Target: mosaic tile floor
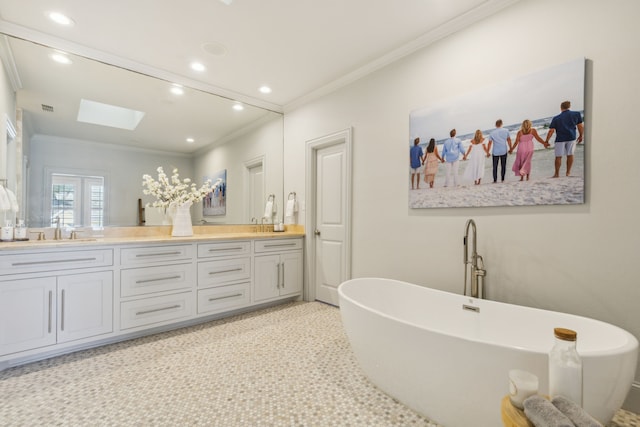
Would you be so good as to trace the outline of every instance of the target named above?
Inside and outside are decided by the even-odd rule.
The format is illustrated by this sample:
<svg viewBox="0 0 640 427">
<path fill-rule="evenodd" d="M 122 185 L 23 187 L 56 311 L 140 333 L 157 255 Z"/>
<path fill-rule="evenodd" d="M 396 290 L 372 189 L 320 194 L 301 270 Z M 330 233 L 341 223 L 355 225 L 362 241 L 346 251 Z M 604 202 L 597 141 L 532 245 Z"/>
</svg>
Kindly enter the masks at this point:
<svg viewBox="0 0 640 427">
<path fill-rule="evenodd" d="M 58 357 L 0 372 L 0 426 L 256 426 L 437 426 L 381 392 L 368 382 L 359 369 L 343 331 L 337 308 L 318 303 L 289 303 L 280 306 L 183 329 Z M 612 427 L 640 427 L 640 417 L 625 411 L 619 411 Z"/>
</svg>

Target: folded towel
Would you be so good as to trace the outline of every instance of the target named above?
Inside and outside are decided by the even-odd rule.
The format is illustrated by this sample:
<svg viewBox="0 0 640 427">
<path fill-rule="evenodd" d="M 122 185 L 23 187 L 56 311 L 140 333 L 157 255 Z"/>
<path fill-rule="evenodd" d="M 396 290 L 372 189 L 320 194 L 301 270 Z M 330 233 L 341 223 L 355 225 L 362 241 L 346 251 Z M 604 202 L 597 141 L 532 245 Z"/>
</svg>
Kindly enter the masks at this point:
<svg viewBox="0 0 640 427">
<path fill-rule="evenodd" d="M 8 195 L 5 189 L 1 184 L 0 187 L 0 211 L 6 211 L 11 210 L 11 203 L 9 199 Z"/>
<path fill-rule="evenodd" d="M 19 211 L 19 207 L 16 196 L 13 191 L 7 188 L 5 190 L 7 194 L 10 204 L 10 208 L 13 212 L 17 212 Z"/>
<path fill-rule="evenodd" d="M 569 418 L 565 415 L 549 401 L 538 395 L 534 395 L 524 400 L 524 412 L 528 419 L 537 427 L 574 427 L 574 425 Z"/>
<path fill-rule="evenodd" d="M 287 203 L 285 211 L 285 217 L 293 217 L 295 211 L 296 212 L 297 211 L 296 206 L 296 200 L 294 199 L 290 199 L 286 201 L 288 202 Z"/>
<path fill-rule="evenodd" d="M 589 415 L 586 411 L 576 403 L 562 396 L 557 396 L 552 399 L 551 403 L 573 422 L 576 427 L 602 427 L 602 424 Z"/>
<path fill-rule="evenodd" d="M 264 217 L 271 218 L 273 217 L 274 211 L 274 203 L 272 200 L 268 200 L 266 204 L 265 209 Z"/>
</svg>

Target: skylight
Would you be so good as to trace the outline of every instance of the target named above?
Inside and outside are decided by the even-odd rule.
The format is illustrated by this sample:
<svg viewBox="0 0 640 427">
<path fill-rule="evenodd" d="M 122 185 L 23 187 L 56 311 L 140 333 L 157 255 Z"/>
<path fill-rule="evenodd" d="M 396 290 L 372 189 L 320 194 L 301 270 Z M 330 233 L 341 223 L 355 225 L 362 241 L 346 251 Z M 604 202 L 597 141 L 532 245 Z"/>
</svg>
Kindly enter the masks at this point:
<svg viewBox="0 0 640 427">
<path fill-rule="evenodd" d="M 138 125 L 144 116 L 144 112 L 133 110 L 126 108 L 97 102 L 84 99 L 81 99 L 77 120 L 81 122 L 123 129 L 130 130 L 134 130 Z"/>
</svg>

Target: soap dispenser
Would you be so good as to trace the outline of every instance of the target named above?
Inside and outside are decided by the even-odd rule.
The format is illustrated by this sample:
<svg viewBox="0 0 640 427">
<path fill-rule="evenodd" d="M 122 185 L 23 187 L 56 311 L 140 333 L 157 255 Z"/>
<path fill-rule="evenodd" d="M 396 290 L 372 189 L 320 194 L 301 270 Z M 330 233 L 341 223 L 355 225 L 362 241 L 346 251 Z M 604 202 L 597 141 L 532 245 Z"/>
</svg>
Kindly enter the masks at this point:
<svg viewBox="0 0 640 427">
<path fill-rule="evenodd" d="M 14 237 L 16 241 L 25 241 L 29 240 L 28 237 L 28 232 L 27 228 L 24 223 L 24 220 L 18 220 L 17 224 L 14 230 Z"/>
<path fill-rule="evenodd" d="M 0 241 L 5 242 L 10 242 L 14 240 L 14 229 L 10 220 L 6 220 L 5 222 L 5 226 L 2 227 L 0 231 Z"/>
</svg>

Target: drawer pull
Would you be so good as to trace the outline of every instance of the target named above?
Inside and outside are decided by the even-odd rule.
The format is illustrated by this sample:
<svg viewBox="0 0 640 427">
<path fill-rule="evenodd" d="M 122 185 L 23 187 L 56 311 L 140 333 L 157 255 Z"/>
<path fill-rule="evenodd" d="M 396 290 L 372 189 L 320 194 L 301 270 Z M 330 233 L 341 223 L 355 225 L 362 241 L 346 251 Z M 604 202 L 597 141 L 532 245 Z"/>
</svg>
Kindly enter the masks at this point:
<svg viewBox="0 0 640 427">
<path fill-rule="evenodd" d="M 148 314 L 173 309 L 180 308 L 181 306 L 180 304 L 176 304 L 176 305 L 154 309 L 137 312 L 136 311 L 136 316 Z"/>
<path fill-rule="evenodd" d="M 150 279 L 136 280 L 135 284 L 140 284 L 154 282 L 168 280 L 180 279 L 183 276 L 179 275 L 174 276 Z"/>
<path fill-rule="evenodd" d="M 62 289 L 61 294 L 61 314 L 60 318 L 61 318 L 60 330 L 64 332 L 65 324 L 65 291 L 66 290 Z"/>
<path fill-rule="evenodd" d="M 53 297 L 53 293 L 50 289 L 48 297 L 48 333 L 52 333 L 52 310 L 53 300 L 52 302 Z"/>
<path fill-rule="evenodd" d="M 223 270 L 217 271 L 212 271 L 207 274 L 211 275 L 227 273 L 235 272 L 239 271 L 243 271 L 243 269 L 241 268 L 236 268 L 234 269 Z"/>
<path fill-rule="evenodd" d="M 10 264 L 15 267 L 17 266 L 39 265 L 44 264 L 65 263 L 80 262 L 93 261 L 97 261 L 97 258 L 93 257 L 94 258 L 84 258 L 53 260 L 34 261 L 30 262 L 18 262 Z"/>
<path fill-rule="evenodd" d="M 229 248 L 211 248 L 207 251 L 212 252 L 227 251 L 238 250 L 242 250 L 245 248 L 241 247 L 231 247 Z"/>
<path fill-rule="evenodd" d="M 216 297 L 209 298 L 208 301 L 211 302 L 226 299 L 232 298 L 239 297 L 243 296 L 242 292 L 237 294 L 229 295 L 226 296 Z"/>
<path fill-rule="evenodd" d="M 294 246 L 298 245 L 294 242 L 290 243 L 286 243 L 274 244 L 265 244 L 264 246 L 265 248 L 276 247 L 283 247 Z"/>
<path fill-rule="evenodd" d="M 151 253 L 138 254 L 134 255 L 138 258 L 143 257 L 168 256 L 173 255 L 180 255 L 183 253 L 180 251 L 174 251 L 170 252 L 167 252 Z"/>
</svg>

